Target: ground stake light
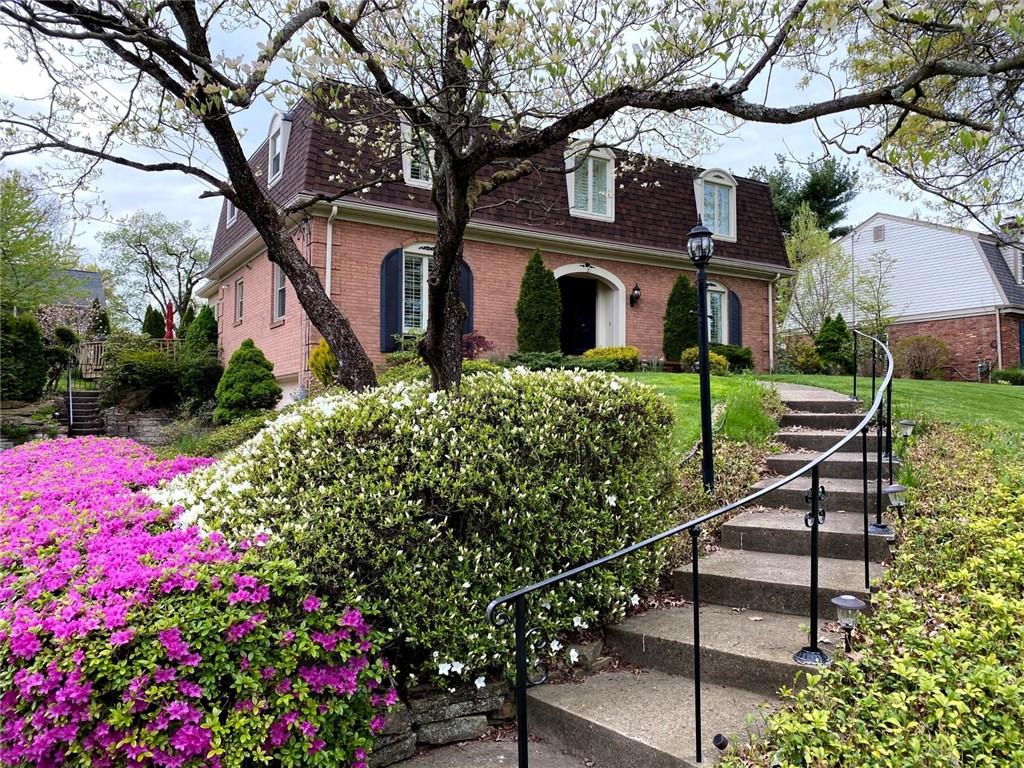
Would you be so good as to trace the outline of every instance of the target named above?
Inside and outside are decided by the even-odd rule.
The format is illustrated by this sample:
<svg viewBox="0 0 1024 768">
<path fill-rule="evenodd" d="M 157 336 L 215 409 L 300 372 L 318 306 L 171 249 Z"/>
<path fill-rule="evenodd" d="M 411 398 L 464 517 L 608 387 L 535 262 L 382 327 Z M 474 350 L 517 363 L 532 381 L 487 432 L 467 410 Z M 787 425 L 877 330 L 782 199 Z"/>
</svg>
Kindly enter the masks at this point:
<svg viewBox="0 0 1024 768">
<path fill-rule="evenodd" d="M 845 633 L 845 646 L 847 654 L 852 651 L 852 632 L 856 628 L 860 614 L 866 607 L 866 603 L 853 595 L 841 595 L 832 599 L 832 603 L 836 608 L 838 620 Z"/>
<path fill-rule="evenodd" d="M 908 438 L 911 436 L 916 425 L 915 421 L 905 419 L 898 422 L 900 429 L 900 433 L 903 438 Z"/>
</svg>

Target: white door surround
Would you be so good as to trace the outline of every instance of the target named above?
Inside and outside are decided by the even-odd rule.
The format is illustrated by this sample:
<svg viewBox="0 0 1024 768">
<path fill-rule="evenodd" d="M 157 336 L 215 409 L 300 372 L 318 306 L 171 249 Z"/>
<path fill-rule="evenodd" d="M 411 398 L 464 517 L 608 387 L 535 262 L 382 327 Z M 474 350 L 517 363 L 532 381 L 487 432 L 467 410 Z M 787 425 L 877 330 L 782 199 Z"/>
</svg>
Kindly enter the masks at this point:
<svg viewBox="0 0 1024 768">
<path fill-rule="evenodd" d="M 591 279 L 598 283 L 596 306 L 596 345 L 600 347 L 625 346 L 625 318 L 626 296 L 625 286 L 615 274 L 605 269 L 585 263 L 574 263 L 555 268 L 554 273 L 556 279 L 571 276 L 576 278 Z"/>
</svg>

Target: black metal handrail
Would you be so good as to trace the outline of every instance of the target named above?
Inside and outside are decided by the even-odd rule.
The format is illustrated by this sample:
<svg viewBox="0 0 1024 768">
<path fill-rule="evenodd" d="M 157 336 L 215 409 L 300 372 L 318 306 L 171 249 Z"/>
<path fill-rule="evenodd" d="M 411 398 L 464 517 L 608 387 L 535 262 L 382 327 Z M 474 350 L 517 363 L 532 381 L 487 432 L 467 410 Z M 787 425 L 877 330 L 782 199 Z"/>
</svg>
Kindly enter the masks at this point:
<svg viewBox="0 0 1024 768">
<path fill-rule="evenodd" d="M 694 675 L 696 762 L 702 762 L 701 725 L 698 537 L 701 526 L 785 486 L 810 471 L 813 485 L 806 496 L 811 508 L 804 521 L 811 529 L 811 622 L 808 645 L 804 650 L 810 659 L 818 652 L 818 528 L 825 518 L 819 504 L 824 498 L 824 489 L 820 484 L 820 465 L 861 434 L 864 463 L 864 487 L 865 587 L 869 588 L 869 538 L 867 487 L 867 433 L 877 416 L 877 525 L 884 527 L 881 514 L 882 492 L 883 438 L 888 430 L 891 474 L 891 385 L 895 364 L 888 348 L 881 340 L 854 329 L 854 334 L 872 342 L 872 404 L 860 422 L 836 443 L 790 474 L 747 496 L 612 553 L 496 598 L 487 606 L 486 615 L 493 626 L 500 627 L 513 623 L 515 639 L 515 665 L 516 713 L 518 737 L 518 768 L 529 768 L 529 754 L 526 689 L 541 684 L 547 680 L 547 671 L 540 665 L 531 677 L 528 645 L 536 652 L 544 645 L 541 630 L 527 628 L 526 598 L 532 594 L 552 587 L 685 532 L 691 533 L 692 567 Z M 876 388 L 876 361 L 879 348 L 884 353 L 887 364 L 885 375 Z M 888 391 L 888 415 L 883 422 L 883 405 Z M 513 604 L 511 617 L 506 607 Z"/>
</svg>

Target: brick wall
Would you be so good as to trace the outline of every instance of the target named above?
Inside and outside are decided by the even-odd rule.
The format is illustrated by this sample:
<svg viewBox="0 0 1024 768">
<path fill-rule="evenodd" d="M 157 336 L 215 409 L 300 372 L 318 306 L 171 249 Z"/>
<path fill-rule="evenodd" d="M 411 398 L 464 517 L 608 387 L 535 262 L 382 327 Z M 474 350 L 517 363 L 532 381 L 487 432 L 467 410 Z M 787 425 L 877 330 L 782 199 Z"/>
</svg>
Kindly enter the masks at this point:
<svg viewBox="0 0 1024 768">
<path fill-rule="evenodd" d="M 894 324 L 890 329 L 890 339 L 894 345 L 908 336 L 921 335 L 935 336 L 945 342 L 950 352 L 950 364 L 958 369 L 967 378 L 977 378 L 976 364 L 980 360 L 989 360 L 994 367 L 997 361 L 996 336 L 996 321 L 994 312 L 967 317 Z M 1019 318 L 1003 316 L 1001 320 L 1003 367 L 1013 367 L 1020 364 Z M 957 378 L 950 370 L 948 377 Z"/>
<path fill-rule="evenodd" d="M 259 256 L 221 283 L 220 298 L 224 307 L 219 319 L 222 346 L 227 356 L 246 338 L 252 338 L 275 364 L 275 374 L 281 378 L 305 381 L 308 350 L 319 341 L 319 335 L 305 317 L 289 284 L 285 324 L 274 325 L 271 321 L 272 295 L 272 268 L 265 256 Z M 372 359 L 380 361 L 380 264 L 385 255 L 394 249 L 431 241 L 430 236 L 393 228 L 348 222 L 334 221 L 331 296 L 347 315 L 357 336 Z M 495 344 L 495 351 L 502 355 L 515 351 L 517 326 L 515 311 L 520 283 L 531 249 L 467 241 L 464 255 L 474 275 L 474 328 Z M 588 262 L 612 273 L 624 284 L 625 343 L 638 347 L 642 357 L 661 357 L 664 308 L 674 280 L 681 270 L 591 258 Z M 751 347 L 758 370 L 768 368 L 768 283 L 763 280 L 713 275 L 709 277 L 740 297 L 743 316 L 743 345 Z M 308 246 L 296 240 L 324 279 L 326 259 L 326 219 L 316 218 L 311 221 Z M 234 324 L 234 280 L 245 278 L 245 310 L 241 324 Z M 580 258 L 554 252 L 543 253 L 549 268 L 583 262 Z M 628 306 L 628 294 L 636 283 L 642 288 L 642 298 L 635 307 Z M 693 282 L 693 270 L 685 270 Z"/>
</svg>

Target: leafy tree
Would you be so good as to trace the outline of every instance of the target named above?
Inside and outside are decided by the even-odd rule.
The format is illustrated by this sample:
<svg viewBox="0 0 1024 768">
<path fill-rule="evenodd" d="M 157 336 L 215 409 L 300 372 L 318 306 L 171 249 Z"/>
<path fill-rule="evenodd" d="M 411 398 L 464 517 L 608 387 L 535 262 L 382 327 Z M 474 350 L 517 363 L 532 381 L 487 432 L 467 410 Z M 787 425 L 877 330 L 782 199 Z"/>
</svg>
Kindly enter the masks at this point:
<svg viewBox="0 0 1024 768">
<path fill-rule="evenodd" d="M 695 288 L 684 274 L 680 274 L 676 279 L 667 301 L 663 332 L 663 351 L 667 360 L 679 361 L 684 350 L 697 345 L 697 319 L 695 315 L 697 307 L 697 294 Z"/>
<path fill-rule="evenodd" d="M 110 334 L 111 329 L 109 317 L 107 310 L 102 306 L 97 298 L 94 298 L 90 307 L 89 322 L 87 330 L 88 335 L 92 337 L 104 337 Z"/>
<path fill-rule="evenodd" d="M 57 230 L 58 224 L 54 213 L 31 187 L 26 178 L 16 171 L 0 178 L 0 306 L 5 310 L 33 311 L 40 306 L 66 298 L 75 291 L 75 284 L 63 271 L 75 265 L 74 251 L 60 241 Z"/>
<path fill-rule="evenodd" d="M 879 338 L 883 336 L 893 321 L 897 309 L 890 297 L 891 279 L 892 270 L 895 263 L 895 257 L 890 256 L 887 251 L 883 250 L 869 255 L 866 265 L 861 266 L 855 278 L 856 289 L 855 304 L 858 312 L 857 325 L 863 332 Z"/>
<path fill-rule="evenodd" d="M 195 320 L 190 323 L 184 338 L 184 347 L 187 352 L 196 353 L 211 348 L 216 350 L 218 341 L 218 332 L 216 319 L 209 305 L 204 305 L 197 314 Z"/>
<path fill-rule="evenodd" d="M 518 323 L 517 339 L 519 352 L 558 352 L 560 348 L 561 314 L 561 296 L 559 287 L 553 272 L 545 266 L 540 251 L 536 249 L 528 262 L 521 282 L 520 293 L 516 308 Z"/>
<path fill-rule="evenodd" d="M 162 311 L 151 306 L 147 306 L 142 325 L 142 333 L 154 339 L 160 339 L 164 338 L 166 331 L 166 320 Z"/>
<path fill-rule="evenodd" d="M 842 315 L 837 313 L 834 318 L 826 319 L 814 340 L 815 348 L 823 364 L 832 374 L 845 374 L 852 373 L 854 364 L 853 355 L 852 335 Z"/>
<path fill-rule="evenodd" d="M 793 230 L 786 238 L 786 248 L 790 266 L 796 270 L 796 275 L 781 282 L 778 288 L 778 316 L 784 325 L 795 325 L 812 339 L 816 338 L 824 323 L 830 317 L 851 303 L 851 267 L 849 258 L 838 244 L 831 240 L 828 233 L 818 225 L 816 216 L 806 204 L 801 206 L 793 220 Z"/>
<path fill-rule="evenodd" d="M 847 233 L 851 228 L 847 226 L 836 226 L 847 216 L 847 207 L 858 192 L 859 172 L 848 163 L 839 163 L 835 158 L 827 156 L 809 163 L 801 174 L 794 175 L 784 157 L 776 155 L 777 166 L 770 169 L 760 166 L 750 169 L 751 176 L 767 183 L 771 192 L 774 207 L 784 233 L 792 233 L 794 216 L 805 203 L 816 216 L 820 227 L 828 230 L 830 237 L 835 238 Z"/>
<path fill-rule="evenodd" d="M 257 412 L 275 407 L 282 395 L 282 391 L 273 375 L 273 365 L 251 339 L 246 339 L 233 354 L 216 389 L 217 405 L 214 412 L 214 421 L 221 424 L 229 423 Z"/>
<path fill-rule="evenodd" d="M 4 311 L 0 316 L 0 400 L 17 400 L 33 402 L 41 397 L 48 378 L 48 366 L 42 332 L 34 317 L 24 313 L 16 316 Z"/>
<path fill-rule="evenodd" d="M 114 291 L 110 301 L 115 314 L 140 323 L 144 319 L 146 307 L 154 303 L 163 308 L 171 301 L 178 316 L 175 326 L 180 337 L 183 315 L 192 305 L 194 292 L 209 261 L 209 252 L 206 245 L 210 240 L 208 232 L 194 230 L 190 221 L 178 222 L 170 220 L 162 214 L 139 211 L 119 220 L 114 228 L 101 234 L 102 259 L 109 274 Z"/>
<path fill-rule="evenodd" d="M 357 389 L 374 384 L 373 366 L 343 311 L 331 301 L 291 235 L 294 219 L 318 197 L 284 211 L 262 181 L 266 170 L 249 166 L 236 125 L 257 102 L 303 97 L 318 102 L 323 120 L 353 146 L 352 157 L 334 158 L 341 195 L 356 195 L 400 177 L 398 147 L 417 152 L 429 165 L 437 236 L 428 299 L 431 310 L 422 349 L 436 387 L 455 387 L 461 374 L 460 346 L 466 311 L 458 297 L 464 237 L 474 213 L 507 184 L 551 168 L 540 153 L 562 150 L 576 136 L 593 136 L 571 158 L 583 162 L 594 147 L 655 144 L 668 150 L 691 151 L 713 130 L 741 121 L 782 124 L 814 120 L 824 132 L 836 124 L 842 132 L 824 139 L 849 152 L 861 147 L 894 175 L 990 212 L 1001 201 L 1020 200 L 1024 179 L 1018 172 L 1024 109 L 1018 90 L 1024 66 L 1020 53 L 1023 10 L 1018 4 L 807 2 L 738 5 L 650 0 L 602 4 L 599 14 L 584 0 L 521 3 L 487 0 L 463 3 L 214 3 L 178 2 L 100 3 L 6 0 L 0 8 L 12 47 L 52 82 L 48 100 L 7 99 L 0 108 L 4 145 L 0 158 L 43 150 L 83 161 L 73 180 L 105 161 L 146 172 L 176 171 L 200 179 L 244 214 L 286 275 L 308 316 L 336 353 L 343 385 Z M 772 68 L 797 61 L 809 85 L 828 88 L 828 96 L 808 103 L 766 102 L 762 95 Z M 98 87 L 131 95 L 131 100 L 91 105 L 84 96 Z M 372 95 L 370 127 L 364 111 L 353 109 L 352 86 Z"/>
</svg>

